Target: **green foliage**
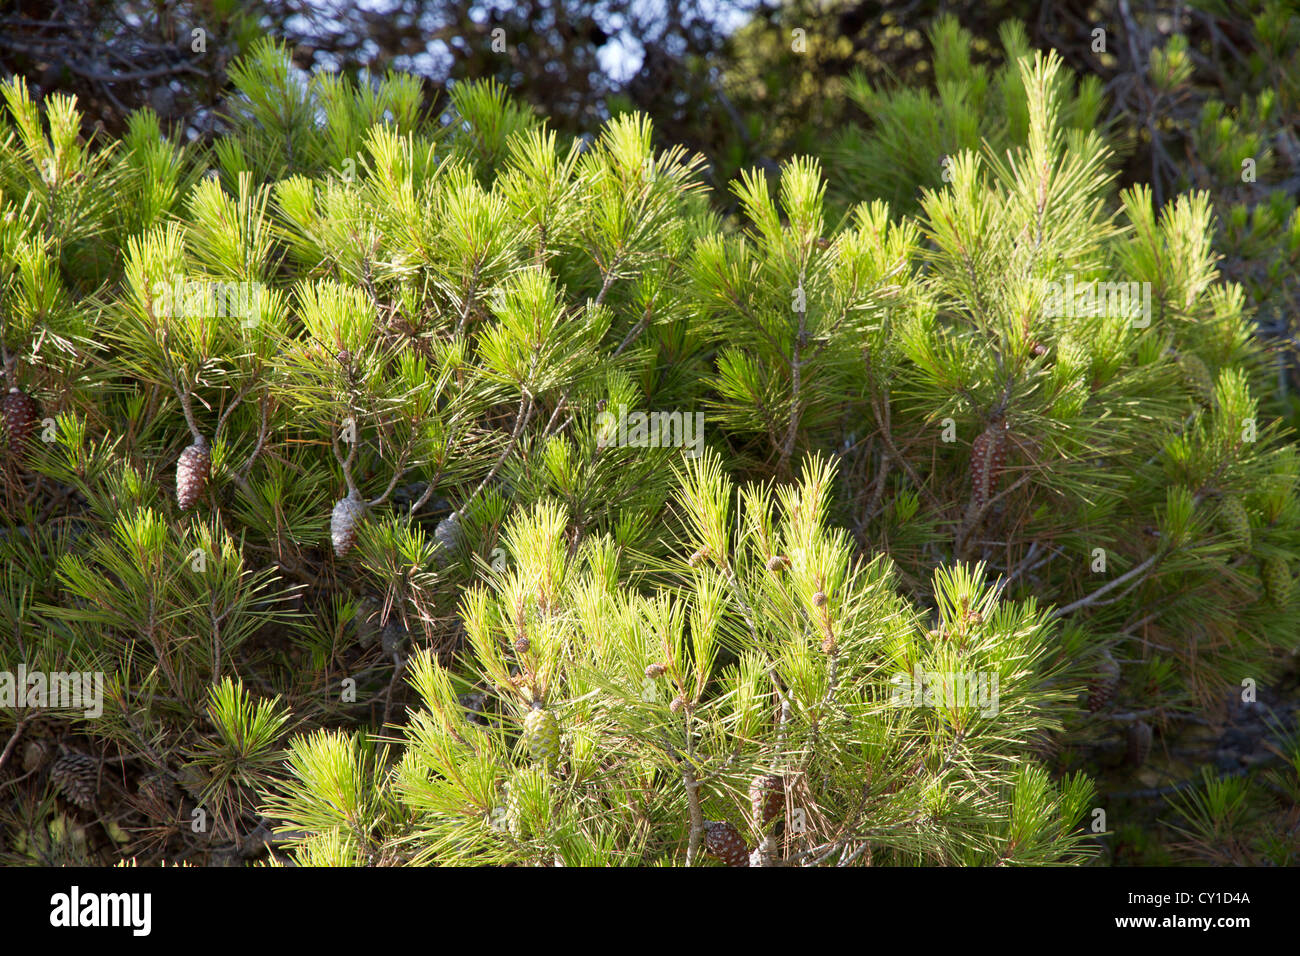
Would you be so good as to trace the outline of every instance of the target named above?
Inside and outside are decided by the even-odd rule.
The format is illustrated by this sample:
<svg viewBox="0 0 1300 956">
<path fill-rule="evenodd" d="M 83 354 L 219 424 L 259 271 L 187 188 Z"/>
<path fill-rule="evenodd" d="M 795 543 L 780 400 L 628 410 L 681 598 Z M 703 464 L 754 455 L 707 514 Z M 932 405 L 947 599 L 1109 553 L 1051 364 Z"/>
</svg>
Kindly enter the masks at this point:
<svg viewBox="0 0 1300 956">
<path fill-rule="evenodd" d="M 998 31 L 1005 62 L 994 70 L 972 61 L 973 36 L 951 15 L 939 16 L 927 33 L 933 48 L 934 93 L 924 88 L 885 89 L 871 83 L 862 72 L 853 74 L 845 88 L 847 97 L 869 120 L 870 126 L 845 125 L 829 146 L 825 157 L 837 173 L 834 182 L 838 200 L 847 204 L 872 196 L 886 200 L 894 210 L 911 211 L 917 205 L 920 191 L 952 181 L 952 162 L 961 151 L 977 151 L 985 144 L 990 155 L 1001 156 L 1007 149 L 1024 143 L 1033 124 L 1031 94 L 1022 63 L 1031 53 L 1024 26 L 1017 20 L 1005 20 Z M 1054 124 L 1070 142 L 1072 151 L 1085 152 L 1084 137 L 1101 129 L 1102 84 L 1095 75 L 1076 80 L 1066 71 L 1056 69 L 1045 79 L 1050 85 L 1048 100 L 1059 113 Z"/>
<path fill-rule="evenodd" d="M 377 858 L 416 863 L 649 864 L 700 860 L 703 818 L 731 819 L 770 862 L 1037 863 L 1079 860 L 1085 851 L 1077 825 L 1091 798 L 1091 786 L 1078 777 L 1053 785 L 1043 770 L 1017 757 L 1018 744 L 1050 730 L 1063 662 L 1046 614 L 1032 603 L 1004 604 L 973 568 L 940 572 L 935 586 L 943 598 L 937 630 L 927 630 L 895 593 L 887 559 L 855 563 L 847 534 L 824 527 L 833 474 L 826 462 L 810 461 L 799 484 L 770 491 L 749 487 L 737 495 L 712 456 L 683 473 L 677 506 L 689 531 L 677 550 L 708 554 L 701 562 L 671 561 L 667 583 L 645 593 L 622 586 L 617 545 L 608 537 L 591 537 L 576 554 L 565 541 L 566 514 L 548 503 L 517 513 L 504 530 L 507 563 L 465 594 L 462 607 L 471 652 L 454 673 L 424 654 L 414 659 L 411 680 L 421 703 L 400 739 L 402 757 L 388 770 L 358 758 L 357 743 L 336 732 L 297 743 L 290 762 L 295 775 L 271 807 L 295 835 L 299 862 Z M 913 706 L 900 687 L 914 672 L 975 676 L 992 682 L 978 705 L 949 696 L 930 706 Z M 748 784 L 766 772 L 783 778 L 782 835 L 751 812 Z M 557 729 L 558 753 L 528 745 L 542 714 Z M 485 687 L 491 701 L 483 718 L 468 712 L 460 690 Z"/>
<path fill-rule="evenodd" d="M 826 195 L 869 174 L 792 159 L 775 185 L 749 171 L 734 185 L 741 221 L 711 213 L 697 156 L 656 148 L 645 117 L 619 115 L 590 143 L 569 145 L 490 84 L 457 84 L 442 115 L 423 114 L 405 79 L 302 77 L 269 41 L 236 66 L 230 133 L 209 152 L 172 145 L 151 115 L 137 114 L 120 144 L 74 143 L 71 101 L 38 111 L 11 81 L 0 152 L 0 310 L 7 382 L 40 402 L 38 438 L 3 445 L 0 619 L 27 668 L 104 672 L 105 709 L 97 720 L 60 707 L 0 712 L 0 736 L 32 742 L 30 781 L 0 804 L 0 825 L 27 834 L 15 860 L 240 855 L 255 833 L 304 864 L 475 863 L 659 864 L 703 862 L 707 821 L 732 823 L 762 863 L 1081 863 L 1093 851 L 1079 824 L 1098 799 L 1071 756 L 1107 732 L 1121 707 L 1183 716 L 1246 677 L 1266 681 L 1293 643 L 1300 457 L 1260 401 L 1272 371 L 1250 332 L 1241 285 L 1219 281 L 1205 194 L 1160 203 L 1141 185 L 1116 195 L 1093 89 L 1007 31 L 1008 67 L 987 72 L 962 53 L 964 37 L 949 20 L 935 29 L 942 106 L 979 100 L 970 139 L 931 143 L 951 156 L 948 179 L 908 172 L 920 195 L 855 204 L 841 222 Z M 100 793 L 117 830 L 79 844 L 44 749 L 53 740 L 91 762 L 113 760 L 130 795 Z M 994 708 L 899 698 L 917 674 L 996 677 Z M 1081 720 L 1078 699 L 1109 653 L 1121 676 L 1108 710 Z M 197 444 L 211 449 L 192 508 L 174 503 L 178 455 Z M 785 782 L 780 823 L 753 809 L 748 788 L 770 775 Z M 930 103 L 871 94 L 900 133 Z"/>
</svg>

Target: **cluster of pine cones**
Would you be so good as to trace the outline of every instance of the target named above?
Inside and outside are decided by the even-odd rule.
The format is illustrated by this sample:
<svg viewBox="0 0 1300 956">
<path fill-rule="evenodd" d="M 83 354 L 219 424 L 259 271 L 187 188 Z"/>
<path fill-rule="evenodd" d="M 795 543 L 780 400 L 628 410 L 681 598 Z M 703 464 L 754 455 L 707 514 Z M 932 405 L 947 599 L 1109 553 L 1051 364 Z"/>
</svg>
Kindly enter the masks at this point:
<svg viewBox="0 0 1300 956">
<path fill-rule="evenodd" d="M 200 435 L 181 452 L 177 462 L 175 484 L 177 504 L 182 511 L 190 510 L 204 493 L 211 475 L 212 459 L 211 447 L 206 438 Z M 336 554 L 341 557 L 348 553 L 355 543 L 358 525 L 364 516 L 367 506 L 355 490 L 335 504 L 331 517 L 331 541 Z M 6 399 L 5 412 L 7 421 L 9 417 L 9 403 Z M 15 433 L 10 425 L 10 435 Z"/>
<path fill-rule="evenodd" d="M 706 852 L 731 867 L 747 867 L 751 865 L 751 850 L 735 825 L 727 821 L 705 821 L 704 846 Z M 764 829 L 780 816 L 785 807 L 785 781 L 777 774 L 760 774 L 751 782 L 748 794 L 750 801 L 752 818 L 757 828 Z"/>
</svg>

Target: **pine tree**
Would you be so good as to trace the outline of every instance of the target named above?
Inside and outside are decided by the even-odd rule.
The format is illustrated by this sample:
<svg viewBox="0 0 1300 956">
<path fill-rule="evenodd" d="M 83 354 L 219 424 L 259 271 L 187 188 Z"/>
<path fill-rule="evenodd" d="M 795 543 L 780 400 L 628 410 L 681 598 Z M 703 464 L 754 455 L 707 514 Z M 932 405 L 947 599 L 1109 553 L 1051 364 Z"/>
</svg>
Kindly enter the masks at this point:
<svg viewBox="0 0 1300 956">
<path fill-rule="evenodd" d="M 1078 823 L 1091 795 L 1081 776 L 1053 785 L 1022 749 L 1054 726 L 1067 696 L 1059 682 L 1066 672 L 1057 630 L 1035 602 L 1007 603 L 968 566 L 937 572 L 940 616 L 935 629 L 894 592 L 895 577 L 887 559 L 855 561 L 847 533 L 825 528 L 834 469 L 811 460 L 797 485 L 735 490 L 712 455 L 685 469 L 675 509 L 685 534 L 664 582 L 645 594 L 626 585 L 625 557 L 610 535 L 592 536 L 574 553 L 567 544 L 568 515 L 554 503 L 515 513 L 506 525 L 507 563 L 468 591 L 461 606 L 471 650 L 467 671 L 453 672 L 423 653 L 414 660 L 411 678 L 421 705 L 394 745 L 401 744 L 390 772 L 374 762 L 372 743 L 338 732 L 297 739 L 291 746 L 294 775 L 267 807 L 294 835 L 298 859 L 362 859 L 358 851 L 411 863 L 701 864 L 709 855 L 729 865 L 897 862 L 964 863 L 1078 861 L 1087 852 Z M 786 823 L 779 839 L 764 841 L 767 820 L 750 814 L 752 780 L 785 780 Z M 992 694 L 977 704 L 931 686 L 912 699 L 912 674 L 992 677 Z M 466 681 L 486 688 L 500 718 L 485 725 L 469 720 L 459 692 Z M 556 714 L 558 750 L 537 761 L 538 714 Z M 774 574 L 767 563 L 776 550 L 790 558 L 789 569 Z M 712 557 L 693 567 L 685 557 L 703 545 Z M 529 647 L 520 652 L 516 635 L 526 628 Z M 663 668 L 649 677 L 647 660 Z"/>
<path fill-rule="evenodd" d="M 1083 862 L 1095 847 L 1077 827 L 1093 800 L 1088 780 L 1028 756 L 1126 737 L 1130 704 L 1151 712 L 1137 750 L 1152 765 L 1199 695 L 1267 674 L 1291 637 L 1299 458 L 1259 403 L 1269 366 L 1250 336 L 1239 287 L 1217 282 L 1204 194 L 1157 206 L 1143 187 L 1114 196 L 1087 89 L 1073 90 L 1053 58 L 1022 58 L 998 80 L 1011 125 L 984 154 L 960 150 L 913 214 L 872 201 L 835 227 L 819 163 L 800 157 L 783 168 L 775 195 L 756 171 L 735 184 L 742 222 L 710 212 L 698 156 L 658 149 L 645 117 L 617 116 L 591 142 L 565 141 L 491 83 L 457 84 L 440 115 L 423 115 L 409 79 L 297 77 L 284 50 L 264 42 L 235 66 L 228 134 L 208 151 L 171 142 L 148 111 L 135 114 L 122 141 L 81 140 L 75 103 L 52 97 L 40 111 L 17 80 L 5 84 L 0 149 L 0 314 L 7 372 L 51 417 L 20 470 L 3 469 L 0 623 L 31 668 L 112 674 L 102 720 L 50 715 L 90 761 L 117 754 L 133 811 L 101 793 L 98 811 L 164 856 L 183 850 L 236 860 L 270 810 L 302 864 L 472 863 L 706 863 L 724 833 L 728 862 L 749 864 Z M 999 680 L 994 708 L 906 703 L 917 676 L 967 674 Z M 1098 298 L 1092 281 L 1150 284 L 1151 312 L 1133 316 Z M 175 497 L 173 470 L 204 446 L 202 493 Z M 175 811 L 205 810 L 212 838 L 179 834 L 168 820 Z M 15 800 L 0 816 L 24 832 L 50 832 Z M 1182 375 L 1187 356 L 1203 362 L 1212 392 Z M 37 733 L 0 711 L 0 735 Z"/>
<path fill-rule="evenodd" d="M 1183 718 L 1212 718 L 1247 685 L 1275 678 L 1289 648 L 1296 519 L 1296 456 L 1272 404 L 1273 360 L 1255 337 L 1243 287 L 1216 276 L 1215 223 L 1206 193 L 1177 196 L 1160 210 L 1145 186 L 1114 195 L 1104 140 L 1072 125 L 1095 108 L 1094 90 L 1075 92 L 1055 59 L 1029 58 L 1009 26 L 1008 63 L 997 84 L 1022 96 L 1024 111 L 989 108 L 985 74 L 963 58 L 968 40 L 950 22 L 935 29 L 936 69 L 950 75 L 939 104 L 905 91 L 862 98 L 873 128 L 844 134 L 853 148 L 831 153 L 831 181 L 851 194 L 889 196 L 919 216 L 895 218 L 878 202 L 851 208 L 846 230 L 824 241 L 818 169 L 787 167 L 775 205 L 761 186 L 748 182 L 738 191 L 755 240 L 702 246 L 696 277 L 722 352 L 716 379 L 726 429 L 753 435 L 743 447 L 758 461 L 781 462 L 789 449 L 839 449 L 845 458 L 844 519 L 866 546 L 888 550 L 924 600 L 927 568 L 936 560 L 981 557 L 1009 583 L 1009 594 L 1034 594 L 1076 625 L 1095 649 L 1115 650 L 1123 678 L 1099 673 L 1088 702 L 1099 716 L 1070 730 L 1071 738 L 1105 747 L 1126 725 L 1107 726 L 1110 713 L 1153 709 L 1171 734 Z M 843 294 L 853 280 L 891 267 L 909 296 Z M 831 351 L 840 342 L 859 345 L 857 365 L 803 364 L 811 350 Z M 914 222 L 920 230 L 893 258 L 860 254 L 865 239 L 879 247 Z M 990 474 L 991 438 L 1004 426 L 1007 444 L 1000 475 Z M 961 152 L 960 122 L 984 129 L 982 150 Z M 844 335 L 852 309 L 881 317 L 861 334 Z M 1151 295 L 1150 307 L 1129 315 L 1125 289 Z M 964 119 L 956 106 L 965 96 L 984 103 Z M 755 335 L 755 315 L 771 317 L 767 332 Z M 732 283 L 738 275 L 759 277 L 741 290 Z M 899 137 L 928 138 L 903 149 Z M 784 307 L 783 291 L 802 307 Z"/>
</svg>

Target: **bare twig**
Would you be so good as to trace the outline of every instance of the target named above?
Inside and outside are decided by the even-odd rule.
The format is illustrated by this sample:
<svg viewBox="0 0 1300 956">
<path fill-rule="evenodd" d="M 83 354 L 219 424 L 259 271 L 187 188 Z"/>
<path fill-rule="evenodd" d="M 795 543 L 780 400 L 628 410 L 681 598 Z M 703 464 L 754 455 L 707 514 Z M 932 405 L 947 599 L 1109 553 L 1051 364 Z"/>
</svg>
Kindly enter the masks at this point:
<svg viewBox="0 0 1300 956">
<path fill-rule="evenodd" d="M 2 752 L 0 752 L 0 770 L 4 767 L 28 723 L 31 721 L 32 717 L 28 716 L 19 720 L 13 733 Z"/>
<path fill-rule="evenodd" d="M 1055 620 L 1083 607 L 1093 605 L 1103 596 L 1118 587 L 1143 574 L 1160 560 L 1163 555 L 1157 552 L 1138 565 L 1119 577 L 1109 582 L 1092 593 L 1064 607 L 1055 609 L 1049 616 L 1050 620 Z"/>
</svg>

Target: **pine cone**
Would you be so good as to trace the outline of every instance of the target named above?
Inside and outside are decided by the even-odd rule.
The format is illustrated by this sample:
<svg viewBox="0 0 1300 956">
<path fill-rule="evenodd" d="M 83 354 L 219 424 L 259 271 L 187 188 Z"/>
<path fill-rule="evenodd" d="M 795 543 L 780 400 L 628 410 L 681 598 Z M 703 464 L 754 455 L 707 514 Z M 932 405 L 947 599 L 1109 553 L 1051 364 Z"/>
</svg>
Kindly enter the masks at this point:
<svg viewBox="0 0 1300 956">
<path fill-rule="evenodd" d="M 749 863 L 749 849 L 738 831 L 731 823 L 724 821 L 705 821 L 705 831 L 704 840 L 706 852 L 732 867 L 747 867 Z"/>
<path fill-rule="evenodd" d="M 553 711 L 538 708 L 529 711 L 524 720 L 524 737 L 533 761 L 542 765 L 548 770 L 553 768 L 558 758 L 560 738 L 560 728 Z"/>
<path fill-rule="evenodd" d="M 142 775 L 137 782 L 137 793 L 156 809 L 170 808 L 181 795 L 179 789 L 171 778 L 164 770 L 152 770 Z"/>
<path fill-rule="evenodd" d="M 482 692 L 471 692 L 458 696 L 458 702 L 465 710 L 464 716 L 467 721 L 482 726 L 487 726 L 489 722 L 486 716 L 487 706 L 487 695 Z"/>
<path fill-rule="evenodd" d="M 23 753 L 22 764 L 25 773 L 31 773 L 43 767 L 47 761 L 50 754 L 50 745 L 43 740 L 30 740 L 25 745 Z"/>
<path fill-rule="evenodd" d="M 972 500 L 976 509 L 981 509 L 986 505 L 1001 472 L 1005 459 L 1007 447 L 1006 433 L 1007 429 L 1005 421 L 997 421 L 990 425 L 973 441 L 971 449 L 970 468 L 972 487 Z"/>
<path fill-rule="evenodd" d="M 542 835 L 542 830 L 545 826 L 545 807 L 537 804 L 537 793 L 545 791 L 542 772 L 536 768 L 521 769 L 505 786 L 506 806 L 506 820 L 508 831 L 517 839 L 526 840 Z"/>
<path fill-rule="evenodd" d="M 1280 608 L 1286 607 L 1292 590 L 1293 580 L 1287 562 L 1281 556 L 1274 556 L 1265 560 L 1261 567 L 1261 577 L 1267 597 L 1274 606 Z"/>
<path fill-rule="evenodd" d="M 357 492 L 352 492 L 346 497 L 339 500 L 334 507 L 331 518 L 331 538 L 337 557 L 345 556 L 355 543 L 357 533 L 356 526 L 364 516 L 365 506 Z"/>
<path fill-rule="evenodd" d="M 1178 357 L 1178 364 L 1182 374 L 1184 382 L 1195 399 L 1202 405 L 1208 408 L 1214 404 L 1214 379 L 1206 363 L 1196 355 L 1189 353 L 1184 353 Z"/>
<path fill-rule="evenodd" d="M 1235 496 L 1227 495 L 1220 501 L 1220 517 L 1225 530 L 1229 532 L 1235 544 L 1236 549 L 1240 551 L 1247 551 L 1251 550 L 1252 535 L 1250 522 L 1248 514 L 1241 500 Z"/>
<path fill-rule="evenodd" d="M 1144 721 L 1139 720 L 1130 726 L 1128 731 L 1127 754 L 1129 762 L 1136 767 L 1140 767 L 1145 764 L 1150 754 L 1153 738 L 1152 728 Z"/>
<path fill-rule="evenodd" d="M 657 679 L 662 677 L 666 671 L 665 665 L 656 662 L 649 665 L 645 668 L 644 674 L 647 679 Z"/>
<path fill-rule="evenodd" d="M 1088 688 L 1088 708 L 1091 713 L 1096 713 L 1106 706 L 1114 695 L 1119 683 L 1121 671 L 1119 666 L 1109 650 L 1104 650 L 1098 668 L 1099 676 L 1090 682 Z"/>
<path fill-rule="evenodd" d="M 522 804 L 516 788 L 507 783 L 505 787 L 506 801 L 506 820 L 509 833 L 517 839 L 526 839 L 529 835 L 525 824 Z"/>
<path fill-rule="evenodd" d="M 200 436 L 195 442 L 183 450 L 177 462 L 176 475 L 176 493 L 178 505 L 182 511 L 187 510 L 195 504 L 206 488 L 211 468 L 211 451 L 206 439 Z"/>
<path fill-rule="evenodd" d="M 462 535 L 459 514 L 453 511 L 448 517 L 440 521 L 435 528 L 434 533 L 435 540 L 441 545 L 441 550 L 437 554 L 437 559 L 440 564 L 444 563 L 449 555 L 457 553 L 461 547 Z"/>
<path fill-rule="evenodd" d="M 17 457 L 34 431 L 39 421 L 40 412 L 37 403 L 28 395 L 17 388 L 11 388 L 0 404 L 0 414 L 3 418 L 8 438 L 11 456 Z"/>
<path fill-rule="evenodd" d="M 781 777 L 773 774 L 764 774 L 754 778 L 749 788 L 749 796 L 753 817 L 759 827 L 764 827 L 783 812 L 785 803 L 784 782 Z"/>
<path fill-rule="evenodd" d="M 68 752 L 57 759 L 51 769 L 51 779 L 58 793 L 71 802 L 86 810 L 93 810 L 97 801 L 99 761 L 89 755 L 73 752 Z"/>
<path fill-rule="evenodd" d="M 205 768 L 196 763 L 188 763 L 181 766 L 177 774 L 177 785 L 196 801 L 202 803 L 204 799 L 204 795 L 211 784 L 211 775 Z"/>
<path fill-rule="evenodd" d="M 409 634 L 406 628 L 396 619 L 388 622 L 382 630 L 380 635 L 382 651 L 388 656 L 404 656 L 409 644 Z"/>
</svg>

